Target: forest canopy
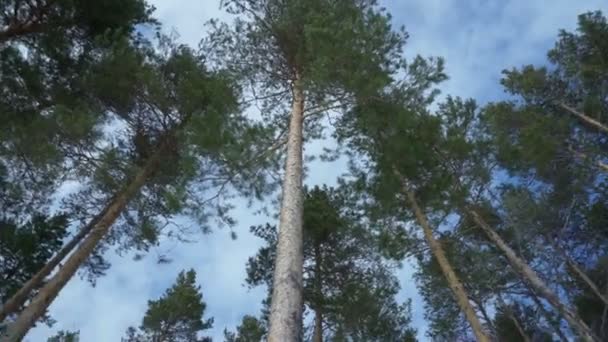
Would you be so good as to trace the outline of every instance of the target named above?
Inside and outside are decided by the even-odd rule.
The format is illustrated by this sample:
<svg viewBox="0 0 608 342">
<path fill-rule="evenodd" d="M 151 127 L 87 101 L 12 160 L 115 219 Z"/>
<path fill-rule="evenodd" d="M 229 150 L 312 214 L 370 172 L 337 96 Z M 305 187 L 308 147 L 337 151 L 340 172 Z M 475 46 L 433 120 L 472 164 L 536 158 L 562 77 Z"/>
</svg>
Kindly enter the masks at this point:
<svg viewBox="0 0 608 342">
<path fill-rule="evenodd" d="M 498 65 L 503 74 L 477 75 L 493 80 L 502 93 L 491 99 L 463 97 L 472 92 L 444 87 L 451 76 L 450 60 L 437 55 L 423 56 L 405 27 L 399 27 L 389 6 L 375 0 L 226 0 L 219 3 L 224 16 L 201 25 L 198 45 L 185 43 L 162 19 L 161 12 L 145 0 L 0 0 L 0 341 L 18 342 L 41 336 L 52 342 L 90 340 L 90 324 L 75 327 L 54 304 L 70 302 L 67 311 L 79 313 L 71 294 L 76 283 L 84 283 L 85 298 L 93 296 L 117 268 L 129 268 L 115 291 L 144 275 L 137 283 L 157 289 L 136 289 L 136 296 L 148 296 L 147 306 L 124 302 L 115 311 L 138 312 L 113 333 L 125 342 L 207 342 L 221 338 L 228 342 L 291 341 L 607 341 L 608 329 L 608 18 L 600 10 L 580 13 L 573 28 L 553 32 L 551 47 L 523 65 Z M 225 289 L 219 299 L 220 273 L 242 288 L 238 294 Z M 232 307 L 231 297 L 246 298 L 247 305 Z M 90 320 L 96 308 L 91 305 L 81 319 Z M 195 265 L 183 259 L 186 252 L 195 254 Z M 231 316 L 232 325 L 226 325 L 221 316 Z M 226 260 L 238 257 L 238 268 Z"/>
</svg>

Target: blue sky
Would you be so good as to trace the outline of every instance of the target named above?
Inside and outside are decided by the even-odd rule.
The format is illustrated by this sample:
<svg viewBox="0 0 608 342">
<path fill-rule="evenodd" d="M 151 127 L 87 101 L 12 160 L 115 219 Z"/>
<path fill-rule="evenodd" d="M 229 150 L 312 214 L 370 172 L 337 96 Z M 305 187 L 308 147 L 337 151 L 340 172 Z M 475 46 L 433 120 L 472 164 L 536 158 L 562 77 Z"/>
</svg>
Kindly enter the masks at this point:
<svg viewBox="0 0 608 342">
<path fill-rule="evenodd" d="M 195 268 L 207 305 L 207 314 L 215 318 L 214 328 L 208 332 L 217 341 L 222 341 L 224 328 L 234 328 L 244 314 L 258 314 L 264 289 L 249 290 L 244 286 L 245 264 L 248 257 L 254 255 L 262 242 L 249 234 L 248 229 L 251 225 L 274 221 L 274 219 L 257 215 L 242 202 L 238 202 L 234 215 L 239 222 L 235 230 L 239 237 L 236 241 L 231 240 L 229 231 L 218 229 L 211 234 L 198 237 L 196 242 L 187 244 L 165 241 L 141 261 L 133 261 L 130 256 L 109 255 L 112 266 L 105 277 L 99 279 L 95 288 L 82 279 L 73 279 L 50 307 L 50 313 L 58 321 L 51 329 L 41 326 L 31 331 L 25 341 L 46 341 L 46 337 L 61 329 L 80 330 L 82 341 L 92 342 L 119 341 L 128 326 L 139 325 L 147 306 L 147 300 L 159 297 L 172 283 L 180 269 Z M 411 39 L 405 48 L 405 56 L 440 56 L 445 57 L 449 79 L 442 88 L 444 94 L 476 98 L 480 104 L 504 98 L 499 82 L 501 70 L 525 64 L 544 63 L 546 52 L 553 44 L 560 28 L 571 30 L 575 28 L 577 15 L 586 11 L 600 9 L 608 13 L 608 4 L 603 0 L 556 0 L 550 1 L 534 0 L 491 1 L 487 0 L 394 0 L 381 2 L 391 13 L 396 26 L 405 25 Z M 212 18 L 230 20 L 229 16 L 219 10 L 219 0 L 152 0 L 157 9 L 156 16 L 165 25 L 165 30 L 174 29 L 179 33 L 181 41 L 196 46 L 204 34 L 203 23 Z M 414 324 L 420 331 L 421 341 L 425 341 L 424 332 L 423 306 L 411 277 L 412 267 L 406 265 L 399 273 L 402 299 L 409 297 L 413 299 Z M 332 163 L 315 162 L 310 165 L 306 184 L 334 184 L 337 177 L 346 171 L 343 161 Z M 306 147 L 307 154 L 319 153 L 323 146 L 332 145 L 333 141 L 320 141 Z M 171 264 L 156 265 L 158 254 L 168 254 L 172 260 Z"/>
</svg>

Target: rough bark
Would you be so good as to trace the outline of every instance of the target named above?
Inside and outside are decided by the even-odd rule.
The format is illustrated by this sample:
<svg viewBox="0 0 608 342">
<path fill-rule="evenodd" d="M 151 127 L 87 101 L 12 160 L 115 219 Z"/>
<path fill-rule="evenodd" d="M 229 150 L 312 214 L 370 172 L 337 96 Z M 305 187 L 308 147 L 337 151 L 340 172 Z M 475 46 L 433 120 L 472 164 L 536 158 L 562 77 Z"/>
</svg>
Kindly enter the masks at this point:
<svg viewBox="0 0 608 342">
<path fill-rule="evenodd" d="M 592 331 L 577 314 L 560 301 L 558 297 L 528 264 L 516 255 L 516 254 L 505 242 L 485 221 L 475 210 L 469 209 L 468 211 L 476 223 L 484 232 L 493 244 L 501 250 L 506 257 L 513 268 L 529 283 L 531 287 L 547 300 L 568 322 L 572 327 L 580 336 L 584 341 L 595 341 Z"/>
<path fill-rule="evenodd" d="M 297 76 L 292 88 L 293 98 L 287 145 L 287 152 L 283 184 L 279 224 L 279 232 L 273 282 L 273 289 L 269 322 L 269 327 L 268 342 L 285 342 L 300 341 L 302 337 L 302 292 L 303 242 L 302 238 L 303 210 L 302 178 L 303 166 L 303 124 L 304 94 L 301 81 Z"/>
<path fill-rule="evenodd" d="M 489 336 L 484 332 L 483 327 L 477 315 L 461 282 L 457 276 L 447 258 L 439 241 L 434 238 L 432 229 L 425 215 L 419 206 L 414 193 L 404 185 L 404 191 L 413 210 L 419 225 L 422 227 L 425 238 L 447 281 L 449 286 L 453 293 L 460 308 L 463 312 L 473 331 L 478 342 L 490 342 Z"/>
<path fill-rule="evenodd" d="M 322 311 L 323 303 L 322 285 L 321 270 L 321 263 L 322 261 L 320 251 L 318 246 L 316 246 L 314 251 L 315 255 L 315 295 L 316 299 L 315 316 L 313 338 L 313 342 L 323 342 L 323 309 Z"/>
<path fill-rule="evenodd" d="M 143 167 L 137 173 L 129 185 L 113 198 L 111 203 L 107 207 L 106 211 L 94 226 L 89 234 L 69 257 L 53 277 L 44 285 L 26 308 L 22 311 L 14 322 L 10 324 L 2 341 L 15 342 L 20 341 L 34 324 L 42 316 L 59 293 L 80 267 L 90 256 L 129 202 L 139 191 L 149 178 L 156 170 L 161 157 L 162 145 L 157 152 L 153 154 Z"/>
<path fill-rule="evenodd" d="M 562 102 L 559 102 L 558 105 L 562 108 L 569 112 L 569 113 L 582 120 L 586 124 L 606 133 L 608 133 L 608 126 L 607 126 L 596 120 L 582 113 Z"/>
<path fill-rule="evenodd" d="M 43 284 L 44 280 L 60 263 L 84 238 L 101 218 L 108 208 L 106 207 L 103 211 L 84 227 L 71 239 L 33 276 L 10 298 L 8 299 L 0 309 L 0 321 L 3 321 L 9 314 L 17 312 L 27 300 L 31 294 Z"/>
</svg>

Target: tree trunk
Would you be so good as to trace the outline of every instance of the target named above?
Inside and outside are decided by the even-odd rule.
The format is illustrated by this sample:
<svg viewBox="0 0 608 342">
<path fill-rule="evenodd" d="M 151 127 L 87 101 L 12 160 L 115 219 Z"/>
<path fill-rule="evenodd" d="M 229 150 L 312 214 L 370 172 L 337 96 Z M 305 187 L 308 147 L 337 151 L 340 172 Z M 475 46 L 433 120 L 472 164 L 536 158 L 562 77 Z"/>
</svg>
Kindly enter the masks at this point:
<svg viewBox="0 0 608 342">
<path fill-rule="evenodd" d="M 4 30 L 0 32 L 0 45 L 12 39 L 23 36 L 35 33 L 41 32 L 45 26 L 32 22 L 24 24 L 15 24 L 10 26 Z"/>
<path fill-rule="evenodd" d="M 604 305 L 600 330 L 601 338 L 606 338 L 606 330 L 605 332 L 606 323 L 608 319 L 608 305 Z M 607 297 L 608 295 L 608 280 L 607 278 L 606 282 L 605 291 Z"/>
<path fill-rule="evenodd" d="M 532 287 L 536 291 L 548 301 L 569 323 L 585 341 L 596 341 L 590 329 L 575 312 L 570 309 L 560 301 L 557 295 L 551 290 L 531 267 L 523 260 L 516 255 L 516 254 L 502 239 L 482 218 L 475 210 L 469 209 L 468 211 L 476 223 L 484 232 L 487 236 L 504 254 L 511 265 Z"/>
<path fill-rule="evenodd" d="M 162 144 L 157 151 L 138 172 L 128 186 L 115 196 L 99 220 L 92 228 L 90 233 L 69 257 L 55 275 L 44 285 L 26 308 L 20 313 L 15 322 L 10 324 L 2 341 L 15 342 L 20 341 L 34 324 L 45 312 L 61 290 L 92 253 L 110 229 L 112 225 L 133 197 L 137 194 L 148 179 L 156 170 L 164 149 Z"/>
<path fill-rule="evenodd" d="M 9 314 L 17 312 L 21 306 L 25 303 L 30 295 L 43 284 L 44 280 L 59 264 L 84 238 L 101 218 L 108 208 L 106 206 L 103 211 L 94 218 L 73 237 L 33 276 L 10 298 L 8 299 L 0 309 L 0 321 L 3 321 Z"/>
<path fill-rule="evenodd" d="M 472 328 L 478 342 L 490 342 L 490 339 L 483 329 L 482 325 L 473 308 L 470 302 L 467 294 L 464 288 L 445 255 L 440 242 L 434 238 L 432 229 L 425 215 L 419 206 L 413 192 L 404 185 L 404 189 L 411 206 L 414 211 L 417 220 L 423 230 L 425 238 L 445 277 L 451 290 L 452 290 L 459 306 L 465 315 Z"/>
<path fill-rule="evenodd" d="M 293 95 L 292 111 L 290 120 L 285 171 L 283 183 L 279 224 L 279 232 L 273 282 L 273 288 L 269 326 L 268 342 L 291 342 L 300 341 L 302 337 L 302 291 L 303 243 L 302 239 L 303 201 L 302 188 L 303 156 L 303 124 L 304 94 L 301 81 L 297 75 L 292 89 Z"/>
<path fill-rule="evenodd" d="M 491 335 L 493 334 L 497 337 L 497 333 L 494 325 L 492 320 L 484 306 L 481 301 L 476 300 L 472 295 L 471 297 L 469 297 L 471 300 L 475 305 L 485 321 L 491 333 Z"/>
<path fill-rule="evenodd" d="M 545 308 L 543 304 L 536 294 L 533 289 L 528 288 L 530 298 L 532 299 L 538 308 L 541 312 L 548 324 L 553 328 L 560 339 L 561 342 L 568 342 L 568 340 L 562 331 L 560 325 L 559 321 L 555 322 Z"/>
<path fill-rule="evenodd" d="M 523 341 L 526 342 L 531 342 L 531 340 L 529 336 L 528 336 L 515 315 L 512 310 L 508 309 L 507 310 L 507 314 L 514 324 Z"/>
<path fill-rule="evenodd" d="M 585 283 L 592 291 L 604 304 L 604 305 L 608 305 L 608 298 L 600 291 L 599 287 L 595 284 L 572 258 L 558 245 L 552 241 L 547 236 L 547 240 L 556 251 L 560 254 L 567 264 L 577 276 L 585 282 Z"/>
<path fill-rule="evenodd" d="M 323 296 L 322 289 L 321 266 L 322 261 L 319 246 L 317 245 L 314 252 L 315 254 L 315 296 L 316 300 L 315 313 L 315 317 L 313 337 L 313 342 L 323 342 Z"/>
<path fill-rule="evenodd" d="M 583 113 L 579 112 L 575 109 L 562 102 L 559 102 L 558 105 L 562 108 L 569 112 L 571 114 L 577 117 L 587 124 L 605 133 L 608 133 L 608 126 L 607 126 L 596 120 L 588 116 Z"/>
<path fill-rule="evenodd" d="M 510 306 L 507 305 L 502 298 L 502 297 L 499 292 L 497 297 L 498 299 L 499 305 L 503 307 L 509 317 L 509 319 L 513 322 L 521 337 L 524 342 L 531 342 L 531 340 L 521 325 L 518 319 L 513 311 Z"/>
</svg>

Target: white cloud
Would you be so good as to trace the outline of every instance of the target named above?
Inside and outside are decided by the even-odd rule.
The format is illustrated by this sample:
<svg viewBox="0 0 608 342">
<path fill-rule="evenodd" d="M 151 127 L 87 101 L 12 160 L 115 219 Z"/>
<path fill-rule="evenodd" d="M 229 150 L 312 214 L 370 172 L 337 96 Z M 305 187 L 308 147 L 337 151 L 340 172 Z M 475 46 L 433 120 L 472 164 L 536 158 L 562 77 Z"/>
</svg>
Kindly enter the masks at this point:
<svg viewBox="0 0 608 342">
<path fill-rule="evenodd" d="M 233 327 L 245 313 L 258 314 L 264 289 L 249 291 L 243 286 L 245 261 L 260 247 L 260 241 L 247 232 L 250 225 L 269 221 L 265 217 L 251 215 L 253 210 L 242 204 L 236 210 L 239 239 L 231 242 L 228 232 L 220 230 L 201 237 L 199 242 L 188 244 L 163 243 L 160 250 L 171 250 L 172 264 L 157 266 L 153 254 L 138 262 L 125 257 L 111 256 L 112 266 L 107 275 L 99 280 L 96 288 L 92 288 L 84 281 L 74 278 L 51 306 L 51 315 L 59 321 L 53 329 L 38 327 L 27 336 L 30 341 L 43 341 L 55 331 L 61 329 L 81 330 L 82 341 L 101 342 L 119 341 L 128 325 L 138 325 L 145 311 L 147 300 L 157 298 L 173 281 L 180 269 L 195 267 L 208 306 L 207 314 L 216 317 L 212 336 L 221 342 L 224 326 Z M 474 97 L 482 101 L 500 99 L 501 91 L 498 81 L 501 69 L 543 61 L 547 49 L 551 47 L 560 28 L 574 29 L 577 15 L 587 10 L 608 9 L 604 0 L 579 1 L 557 0 L 550 3 L 542 0 L 495 1 L 479 0 L 472 1 L 446 0 L 394 0 L 384 2 L 398 25 L 404 24 L 411 36 L 405 52 L 410 57 L 416 54 L 442 56 L 446 58 L 450 80 L 442 87 L 445 93 L 467 97 Z M 167 29 L 175 28 L 179 32 L 181 41 L 196 46 L 204 32 L 204 22 L 215 17 L 229 18 L 219 8 L 219 0 L 155 0 L 156 14 Z M 411 278 L 412 267 L 406 266 L 399 274 L 403 288 L 401 295 L 414 298 L 414 323 L 420 330 L 420 338 L 424 340 L 423 306 Z M 309 165 L 310 176 L 306 184 L 331 183 L 346 170 L 343 161 L 336 164 L 316 163 Z M 310 153 L 321 151 L 321 144 L 316 143 L 306 149 Z"/>
</svg>

